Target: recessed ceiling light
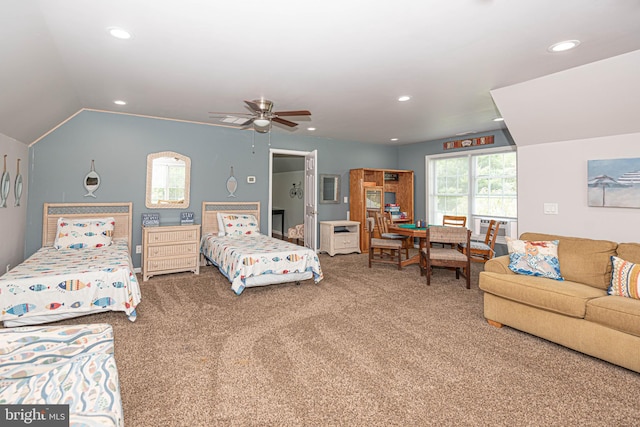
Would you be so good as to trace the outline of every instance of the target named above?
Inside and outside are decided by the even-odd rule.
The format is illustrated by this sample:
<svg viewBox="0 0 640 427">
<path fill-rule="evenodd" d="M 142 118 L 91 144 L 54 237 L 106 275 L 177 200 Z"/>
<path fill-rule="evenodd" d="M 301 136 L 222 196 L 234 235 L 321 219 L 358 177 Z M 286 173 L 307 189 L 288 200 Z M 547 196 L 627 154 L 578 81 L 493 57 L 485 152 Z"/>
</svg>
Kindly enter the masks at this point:
<svg viewBox="0 0 640 427">
<path fill-rule="evenodd" d="M 112 102 L 114 102 L 114 104 L 119 105 L 126 105 L 127 103 L 126 101 L 120 100 L 116 100 Z"/>
<path fill-rule="evenodd" d="M 309 131 L 314 131 L 317 129 L 314 127 L 310 127 L 306 129 Z"/>
<path fill-rule="evenodd" d="M 397 140 L 398 142 L 398 138 L 391 138 L 390 141 L 396 142 Z"/>
<path fill-rule="evenodd" d="M 576 47 L 580 44 L 580 40 L 565 40 L 567 41 L 562 41 L 554 44 L 548 47 L 548 51 L 551 52 L 561 52 L 566 51 L 572 49 Z"/>
<path fill-rule="evenodd" d="M 496 117 L 498 118 L 494 118 L 493 121 L 498 122 L 504 121 L 504 118 L 500 117 Z"/>
<path fill-rule="evenodd" d="M 115 27 L 109 27 L 108 30 L 111 35 L 116 38 L 125 40 L 131 38 L 131 34 L 127 31 L 121 28 Z"/>
<path fill-rule="evenodd" d="M 411 98 L 410 96 L 404 95 L 405 96 L 400 96 L 398 99 L 398 101 L 403 102 L 410 100 Z"/>
</svg>

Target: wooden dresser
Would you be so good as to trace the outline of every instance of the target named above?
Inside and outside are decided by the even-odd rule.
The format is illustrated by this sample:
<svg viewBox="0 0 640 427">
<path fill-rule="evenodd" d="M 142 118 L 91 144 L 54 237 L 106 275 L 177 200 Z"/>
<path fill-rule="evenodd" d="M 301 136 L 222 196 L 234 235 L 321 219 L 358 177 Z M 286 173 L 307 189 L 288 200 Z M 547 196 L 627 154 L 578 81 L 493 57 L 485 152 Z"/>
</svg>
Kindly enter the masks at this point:
<svg viewBox="0 0 640 427">
<path fill-rule="evenodd" d="M 155 275 L 189 271 L 199 275 L 199 260 L 200 224 L 190 225 L 164 225 L 143 227 L 143 240 L 142 263 L 143 281 L 147 281 L 151 277 Z"/>
<path fill-rule="evenodd" d="M 360 238 L 360 223 L 356 221 L 340 220 L 332 221 L 320 221 L 320 251 L 327 252 L 331 257 L 336 254 L 360 253 L 360 247 L 359 242 Z"/>
</svg>

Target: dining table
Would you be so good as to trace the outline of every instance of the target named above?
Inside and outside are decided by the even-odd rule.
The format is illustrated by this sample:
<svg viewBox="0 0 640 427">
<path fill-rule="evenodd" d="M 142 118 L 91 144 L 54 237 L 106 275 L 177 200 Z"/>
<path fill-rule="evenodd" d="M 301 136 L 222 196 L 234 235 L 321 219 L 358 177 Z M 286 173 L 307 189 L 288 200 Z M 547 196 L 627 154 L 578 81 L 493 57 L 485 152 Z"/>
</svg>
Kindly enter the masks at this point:
<svg viewBox="0 0 640 427">
<path fill-rule="evenodd" d="M 388 229 L 389 233 L 395 233 L 419 239 L 419 252 L 405 260 L 401 261 L 401 268 L 407 265 L 420 264 L 420 251 L 426 246 L 426 231 L 429 226 L 421 227 L 417 227 L 416 224 L 392 224 L 394 223 L 388 225 Z"/>
</svg>

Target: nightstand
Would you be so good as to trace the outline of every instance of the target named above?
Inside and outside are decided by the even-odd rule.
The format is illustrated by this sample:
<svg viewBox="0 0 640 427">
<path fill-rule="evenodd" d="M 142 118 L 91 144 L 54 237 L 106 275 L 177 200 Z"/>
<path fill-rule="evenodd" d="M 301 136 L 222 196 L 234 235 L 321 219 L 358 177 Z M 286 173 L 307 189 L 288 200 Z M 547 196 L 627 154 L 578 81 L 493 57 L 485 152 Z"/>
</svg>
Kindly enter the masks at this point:
<svg viewBox="0 0 640 427">
<path fill-rule="evenodd" d="M 359 244 L 360 230 L 360 223 L 356 221 L 339 220 L 333 221 L 320 221 L 320 251 L 327 252 L 331 257 L 336 254 L 361 253 Z"/>
<path fill-rule="evenodd" d="M 151 277 L 155 275 L 189 271 L 199 275 L 199 259 L 200 225 L 196 224 L 189 225 L 171 225 L 149 226 L 143 227 L 143 240 L 142 263 L 143 281 L 147 281 Z"/>
</svg>

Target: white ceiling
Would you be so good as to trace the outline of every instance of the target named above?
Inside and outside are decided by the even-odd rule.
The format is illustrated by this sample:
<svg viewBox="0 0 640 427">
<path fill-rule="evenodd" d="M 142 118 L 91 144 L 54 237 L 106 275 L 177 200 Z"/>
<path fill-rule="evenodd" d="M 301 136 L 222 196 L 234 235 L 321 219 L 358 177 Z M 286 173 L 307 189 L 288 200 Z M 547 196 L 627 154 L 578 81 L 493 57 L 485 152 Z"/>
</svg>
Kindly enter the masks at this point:
<svg viewBox="0 0 640 427">
<path fill-rule="evenodd" d="M 505 127 L 491 120 L 500 115 L 489 91 L 640 49 L 640 2 L 636 0 L 393 0 L 258 1 L 254 0 L 1 0 L 0 7 L 0 132 L 27 144 L 33 142 L 82 108 L 113 111 L 214 124 L 220 119 L 209 118 L 209 111 L 243 112 L 244 101 L 263 97 L 274 101 L 276 110 L 310 109 L 312 117 L 287 117 L 301 124 L 295 129 L 278 128 L 273 131 L 389 145 L 392 137 L 402 144 L 452 137 L 461 132 L 485 132 Z M 574 50 L 554 55 L 546 50 L 553 42 L 577 38 L 583 43 Z M 112 26 L 125 28 L 134 35 L 129 41 L 114 39 L 105 29 Z M 412 95 L 411 101 L 401 103 L 396 100 L 401 95 Z M 124 108 L 113 104 L 115 98 L 129 102 Z M 318 129 L 312 133 L 306 128 L 312 126 Z"/>
</svg>

